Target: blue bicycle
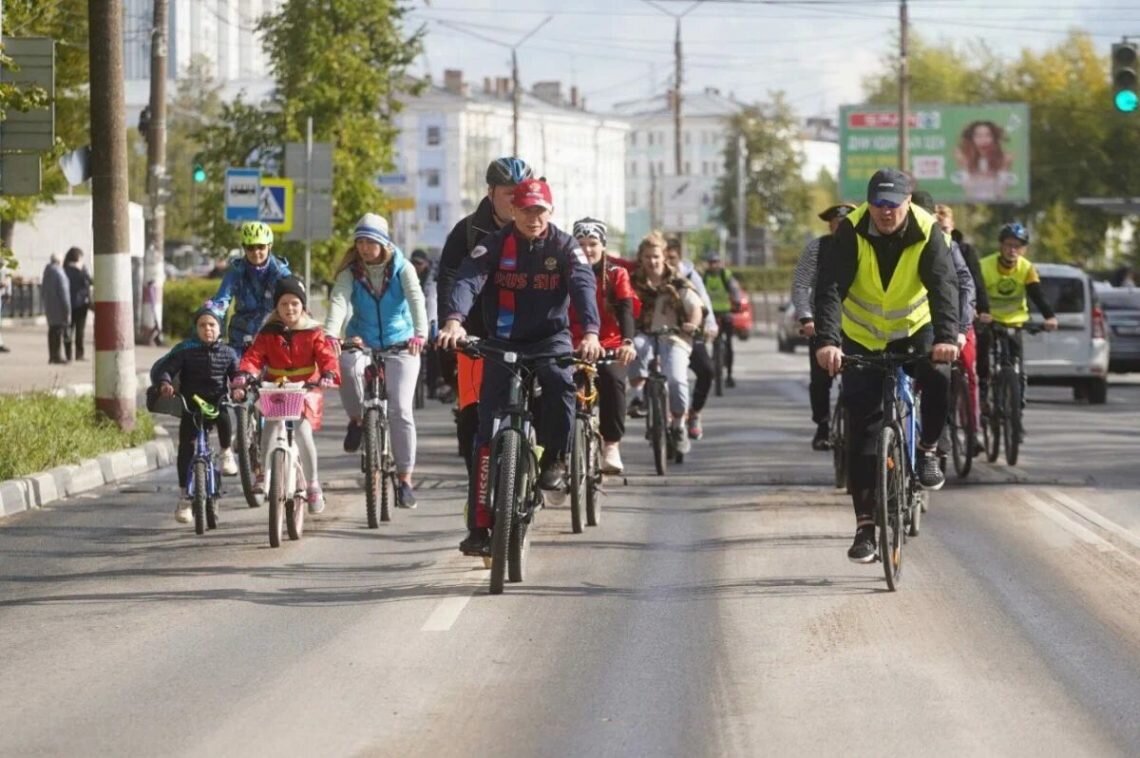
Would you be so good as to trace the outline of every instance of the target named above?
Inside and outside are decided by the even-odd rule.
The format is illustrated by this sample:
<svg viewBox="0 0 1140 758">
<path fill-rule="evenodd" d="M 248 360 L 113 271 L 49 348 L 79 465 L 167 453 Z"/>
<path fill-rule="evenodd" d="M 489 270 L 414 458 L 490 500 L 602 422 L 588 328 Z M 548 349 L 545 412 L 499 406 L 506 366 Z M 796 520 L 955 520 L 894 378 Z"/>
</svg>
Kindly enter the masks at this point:
<svg viewBox="0 0 1140 758">
<path fill-rule="evenodd" d="M 196 427 L 195 450 L 188 473 L 188 491 L 191 497 L 191 505 L 196 534 L 201 535 L 208 529 L 216 529 L 218 521 L 218 504 L 220 500 L 222 473 L 210 444 L 206 422 L 216 420 L 224 410 L 209 403 L 196 394 L 191 397 L 197 409 L 191 408 L 184 397 L 179 395 L 184 410 L 192 419 Z"/>
<path fill-rule="evenodd" d="M 892 591 L 897 590 L 902 570 L 902 549 L 907 537 L 918 536 L 926 492 L 921 488 L 916 471 L 916 447 L 920 432 L 919 413 L 919 400 L 914 390 L 913 380 L 904 370 L 909 366 L 926 358 L 922 355 L 885 353 L 872 356 L 844 355 L 844 371 L 853 368 L 879 371 L 884 374 L 882 402 L 883 420 L 876 447 L 876 525 L 878 532 L 878 558 L 883 564 L 888 587 Z"/>
</svg>

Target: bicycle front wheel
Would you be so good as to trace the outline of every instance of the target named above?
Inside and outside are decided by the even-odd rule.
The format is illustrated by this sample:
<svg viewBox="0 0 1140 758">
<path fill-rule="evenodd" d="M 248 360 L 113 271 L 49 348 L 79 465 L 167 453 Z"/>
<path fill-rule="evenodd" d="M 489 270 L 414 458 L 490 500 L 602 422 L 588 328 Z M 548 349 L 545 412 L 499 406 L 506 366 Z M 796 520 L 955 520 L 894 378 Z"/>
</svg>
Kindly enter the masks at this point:
<svg viewBox="0 0 1140 758">
<path fill-rule="evenodd" d="M 209 497 L 207 464 L 206 460 L 196 460 L 193 465 L 192 511 L 196 534 L 201 535 L 205 533 L 207 527 L 206 518 L 206 510 Z"/>
<path fill-rule="evenodd" d="M 949 420 L 951 436 L 951 450 L 955 471 L 959 478 L 966 479 L 972 467 L 974 426 L 968 383 L 964 376 L 955 372 L 952 381 Z"/>
<path fill-rule="evenodd" d="M 511 528 L 508 544 L 508 566 L 507 578 L 509 582 L 515 583 L 522 582 L 525 577 L 529 543 L 528 537 L 530 524 L 537 512 L 536 494 L 537 480 L 536 462 L 524 447 L 520 455 L 517 493 L 518 503 L 524 504 L 529 516 L 524 520 L 520 515 L 520 507 L 515 507 L 510 514 Z M 535 444 L 533 438 L 529 442 Z"/>
<path fill-rule="evenodd" d="M 1003 379 L 1004 391 L 1003 403 L 1005 412 L 1003 416 L 1003 434 L 1006 451 L 1006 461 L 1009 466 L 1016 466 L 1019 458 L 1022 414 L 1021 403 L 1021 388 L 1019 377 L 1011 370 L 1007 370 Z"/>
<path fill-rule="evenodd" d="M 261 499 L 255 492 L 256 473 L 260 452 L 256 431 L 259 425 L 258 415 L 251 410 L 251 406 L 242 404 L 235 407 L 236 427 L 236 438 L 235 445 L 241 485 L 248 507 L 255 508 L 261 506 Z"/>
<path fill-rule="evenodd" d="M 841 396 L 836 403 L 830 423 L 830 442 L 833 454 L 834 483 L 836 489 L 847 489 L 847 478 L 848 458 L 846 429 L 847 425 L 845 408 Z"/>
<path fill-rule="evenodd" d="M 888 587 L 891 591 L 897 590 L 902 568 L 902 549 L 904 530 L 902 520 L 903 506 L 907 486 L 905 470 L 907 465 L 902 446 L 902 438 L 896 426 L 886 426 L 880 431 L 878 442 L 876 509 L 876 525 L 878 529 L 879 558 L 883 565 Z"/>
<path fill-rule="evenodd" d="M 285 512 L 287 505 L 287 472 L 286 468 L 287 462 L 286 450 L 276 448 L 271 455 L 268 498 L 269 540 L 271 547 L 277 548 L 281 545 L 284 528 Z"/>
<path fill-rule="evenodd" d="M 649 435 L 652 448 L 655 467 L 658 475 L 666 475 L 668 458 L 667 441 L 668 430 L 666 416 L 666 409 L 663 384 L 654 381 L 648 393 L 648 421 Z"/>
<path fill-rule="evenodd" d="M 515 504 L 518 492 L 518 476 L 521 452 L 520 435 L 513 429 L 500 434 L 493 462 L 490 494 L 494 517 L 492 535 L 490 581 L 489 594 L 501 594 L 504 586 L 508 557 L 508 548 Z"/>
<path fill-rule="evenodd" d="M 589 432 L 586 437 L 587 441 L 586 467 L 587 471 L 586 500 L 586 525 L 591 527 L 599 525 L 601 506 L 599 500 L 599 489 L 602 479 L 600 463 L 600 458 L 602 447 L 602 439 L 594 432 Z"/>
<path fill-rule="evenodd" d="M 295 493 L 287 504 L 286 513 L 286 522 L 287 530 L 290 540 L 300 540 L 303 535 L 305 510 L 307 506 L 306 499 L 300 494 Z"/>
<path fill-rule="evenodd" d="M 365 490 L 367 525 L 372 529 L 378 528 L 380 519 L 378 514 L 381 507 L 382 492 L 385 487 L 381 467 L 382 444 L 379 431 L 379 409 L 373 408 L 366 411 L 363 421 L 364 434 L 362 467 L 365 478 Z"/>
<path fill-rule="evenodd" d="M 587 440 L 586 423 L 580 416 L 575 416 L 571 450 L 570 473 L 570 498 L 571 526 L 573 534 L 580 534 L 583 529 L 583 521 L 582 517 L 587 497 L 587 473 L 586 452 Z"/>
</svg>

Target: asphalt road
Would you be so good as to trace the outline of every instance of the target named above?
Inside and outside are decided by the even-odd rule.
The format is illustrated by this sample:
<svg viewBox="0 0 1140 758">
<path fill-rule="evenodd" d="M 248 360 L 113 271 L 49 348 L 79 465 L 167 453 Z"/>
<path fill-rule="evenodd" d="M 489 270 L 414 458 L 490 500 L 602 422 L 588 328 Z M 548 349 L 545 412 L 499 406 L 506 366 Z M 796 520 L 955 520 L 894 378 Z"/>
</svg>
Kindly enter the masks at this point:
<svg viewBox="0 0 1140 758">
<path fill-rule="evenodd" d="M 482 565 L 459 555 L 463 485 L 447 410 L 436 404 L 421 415 L 420 507 L 373 532 L 365 527 L 363 497 L 354 484 L 355 459 L 338 452 L 343 423 L 335 409 L 320 439 L 330 507 L 309 524 L 303 542 L 268 548 L 264 513 L 229 497 L 220 530 L 201 538 L 173 520 L 174 473 L 170 470 L 5 521 L 0 528 L 0 755 L 578 756 L 933 755 L 1139 755 L 1140 747 L 1140 503 L 1136 496 L 1140 385 L 1114 384 L 1107 407 L 1076 406 L 1062 389 L 1033 389 L 1027 420 L 1030 435 L 1018 470 L 981 464 L 969 482 L 935 494 L 920 537 L 907 544 L 902 591 L 888 593 L 879 566 L 854 566 L 844 558 L 854 526 L 849 502 L 829 487 L 829 458 L 808 448 L 806 355 L 782 356 L 755 339 L 742 349 L 739 388 L 709 406 L 706 439 L 664 480 L 649 476 L 649 454 L 636 427 L 625 445 L 630 484 L 609 483 L 601 525 L 574 536 L 565 507 L 540 513 L 527 581 L 491 598 Z"/>
</svg>

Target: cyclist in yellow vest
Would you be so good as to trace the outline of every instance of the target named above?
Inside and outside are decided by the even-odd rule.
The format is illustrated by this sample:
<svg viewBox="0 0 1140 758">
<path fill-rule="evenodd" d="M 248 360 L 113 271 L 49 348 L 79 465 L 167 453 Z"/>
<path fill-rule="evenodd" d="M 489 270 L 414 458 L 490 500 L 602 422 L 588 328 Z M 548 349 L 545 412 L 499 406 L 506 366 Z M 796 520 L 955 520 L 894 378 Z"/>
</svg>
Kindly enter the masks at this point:
<svg viewBox="0 0 1140 758">
<path fill-rule="evenodd" d="M 921 420 L 917 474 L 924 488 L 939 489 L 944 483 L 936 449 L 945 424 L 949 400 L 950 365 L 958 355 L 959 282 L 946 237 L 937 227 L 933 215 L 912 204 L 913 182 L 907 174 L 891 168 L 876 172 L 868 185 L 867 202 L 848 214 L 836 230 L 834 243 L 821 251 L 814 311 L 817 341 L 816 360 L 833 376 L 841 370 L 844 354 L 919 353 L 930 357 L 913 365 L 912 372 L 922 389 Z M 882 421 L 883 373 L 873 370 L 853 370 L 843 376 L 843 399 L 848 412 L 849 486 L 856 518 L 856 535 L 847 557 L 855 563 L 869 563 L 875 559 L 875 445 Z"/>
<path fill-rule="evenodd" d="M 734 359 L 733 340 L 734 333 L 733 314 L 741 310 L 742 289 L 730 270 L 724 267 L 722 260 L 718 252 L 711 252 L 705 256 L 706 265 L 703 280 L 720 332 L 725 337 L 724 348 L 725 387 L 735 388 L 733 372 Z"/>
<path fill-rule="evenodd" d="M 1033 264 L 1024 256 L 1029 242 L 1028 231 L 1019 222 L 1004 225 L 999 233 L 1000 250 L 980 260 L 981 273 L 990 302 L 990 313 L 979 314 L 979 321 L 984 324 L 995 322 L 1008 327 L 1019 327 L 1028 322 L 1030 316 L 1028 300 L 1032 300 L 1044 318 L 1044 328 L 1049 331 L 1056 330 L 1058 321 L 1042 289 L 1039 276 Z M 978 349 L 977 364 L 983 415 L 988 415 L 988 389 L 990 374 L 990 353 L 993 342 L 993 334 L 988 328 L 978 332 Z M 1010 345 L 1013 358 L 1020 364 L 1022 352 L 1021 332 L 1016 330 L 1011 336 Z M 1025 375 L 1022 371 L 1022 397 L 1024 403 Z"/>
</svg>

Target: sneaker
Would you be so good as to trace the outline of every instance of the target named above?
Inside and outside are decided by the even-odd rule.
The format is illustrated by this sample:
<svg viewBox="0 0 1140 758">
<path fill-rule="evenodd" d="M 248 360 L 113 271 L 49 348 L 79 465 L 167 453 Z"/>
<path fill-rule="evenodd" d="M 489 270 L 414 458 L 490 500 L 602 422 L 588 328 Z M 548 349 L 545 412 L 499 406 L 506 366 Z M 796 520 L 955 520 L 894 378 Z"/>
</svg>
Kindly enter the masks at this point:
<svg viewBox="0 0 1140 758">
<path fill-rule="evenodd" d="M 411 484 L 407 482 L 401 481 L 398 486 L 396 501 L 396 508 L 413 509 L 417 507 L 417 501 Z"/>
<path fill-rule="evenodd" d="M 874 525 L 860 526 L 856 532 L 854 541 L 847 553 L 848 558 L 851 562 L 865 564 L 873 562 L 876 558 L 875 529 Z"/>
<path fill-rule="evenodd" d="M 481 557 L 489 557 L 491 554 L 491 546 L 489 530 L 485 528 L 476 528 L 469 531 L 468 535 L 459 545 L 459 549 L 461 553 L 468 556 Z"/>
<path fill-rule="evenodd" d="M 566 486 L 565 479 L 566 469 L 565 465 L 562 461 L 556 460 L 547 465 L 542 471 L 539 480 L 539 488 L 543 490 L 554 491 L 563 490 Z"/>
<path fill-rule="evenodd" d="M 811 445 L 812 449 L 816 451 L 826 451 L 831 449 L 830 432 L 828 423 L 824 422 L 817 425 L 817 430 L 812 440 Z"/>
<path fill-rule="evenodd" d="M 646 415 L 646 407 L 644 399 L 639 397 L 635 397 L 630 402 L 628 406 L 628 416 L 632 418 L 644 418 Z"/>
<path fill-rule="evenodd" d="M 945 478 L 939 461 L 939 457 L 936 450 L 920 450 L 918 454 L 917 471 L 920 483 L 925 489 L 936 490 L 941 489 L 945 482 Z"/>
<path fill-rule="evenodd" d="M 236 476 L 239 472 L 235 457 L 231 449 L 224 449 L 221 455 L 221 466 L 223 475 L 230 476 Z"/>
<path fill-rule="evenodd" d="M 343 445 L 344 452 L 353 453 L 359 450 L 361 443 L 363 430 L 362 423 L 350 421 L 348 425 Z"/>
<path fill-rule="evenodd" d="M 675 443 L 676 451 L 683 455 L 689 453 L 691 449 L 691 441 L 689 437 L 681 427 L 673 427 L 673 433 L 676 441 Z"/>
<path fill-rule="evenodd" d="M 700 440 L 703 436 L 703 430 L 701 426 L 699 414 L 690 414 L 688 422 L 688 429 L 687 433 L 690 440 Z"/>
<path fill-rule="evenodd" d="M 314 515 L 322 513 L 325 507 L 325 501 L 322 490 L 319 486 L 310 486 L 307 491 L 307 501 L 309 513 Z"/>
<path fill-rule="evenodd" d="M 727 376 L 724 382 L 724 387 L 731 389 L 736 387 L 736 383 L 734 378 L 731 376 Z"/>
<path fill-rule="evenodd" d="M 607 443 L 604 448 L 601 468 L 602 474 L 617 475 L 623 474 L 624 469 L 623 462 L 620 455 L 619 445 L 616 443 Z"/>
<path fill-rule="evenodd" d="M 186 490 L 182 490 L 180 499 L 176 507 L 175 513 L 176 521 L 182 524 L 188 524 L 193 520 L 191 502 L 189 495 Z"/>
</svg>

